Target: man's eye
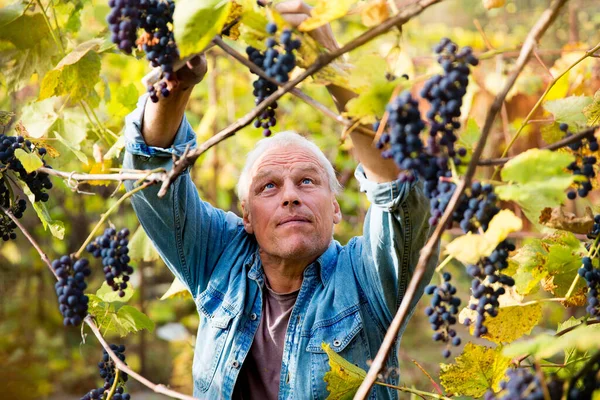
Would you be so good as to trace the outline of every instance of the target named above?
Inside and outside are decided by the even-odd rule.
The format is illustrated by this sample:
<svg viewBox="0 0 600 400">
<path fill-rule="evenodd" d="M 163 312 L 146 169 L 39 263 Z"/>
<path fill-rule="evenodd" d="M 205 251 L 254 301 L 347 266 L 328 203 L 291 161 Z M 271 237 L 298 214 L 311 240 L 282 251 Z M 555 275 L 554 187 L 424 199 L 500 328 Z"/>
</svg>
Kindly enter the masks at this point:
<svg viewBox="0 0 600 400">
<path fill-rule="evenodd" d="M 303 184 L 309 184 L 313 182 L 313 180 L 309 178 L 304 178 L 302 181 Z"/>
<path fill-rule="evenodd" d="M 275 187 L 276 186 L 272 183 L 268 183 L 264 185 L 263 188 L 266 189 L 270 189 Z"/>
</svg>

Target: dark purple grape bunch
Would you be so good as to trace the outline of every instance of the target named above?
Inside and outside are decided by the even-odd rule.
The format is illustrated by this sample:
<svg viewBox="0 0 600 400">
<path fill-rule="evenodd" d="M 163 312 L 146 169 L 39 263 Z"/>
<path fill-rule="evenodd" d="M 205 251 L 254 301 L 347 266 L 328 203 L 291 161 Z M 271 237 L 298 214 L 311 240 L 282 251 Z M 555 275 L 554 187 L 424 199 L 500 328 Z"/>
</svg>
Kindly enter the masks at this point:
<svg viewBox="0 0 600 400">
<path fill-rule="evenodd" d="M 576 158 L 567 168 L 576 176 L 581 176 L 585 180 L 576 182 L 578 190 L 571 190 L 567 193 L 567 197 L 573 201 L 577 196 L 582 197 L 587 197 L 588 193 L 593 189 L 592 180 L 596 175 L 594 167 L 598 158 L 594 155 L 584 155 L 584 151 L 591 153 L 596 153 L 599 149 L 599 144 L 592 131 L 589 135 L 567 146 L 573 151 Z M 574 135 L 569 130 L 569 126 L 565 123 L 561 123 L 558 128 L 565 133 L 565 138 Z"/>
<path fill-rule="evenodd" d="M 471 290 L 473 298 L 478 301 L 469 305 L 469 309 L 477 311 L 477 318 L 475 322 L 474 336 L 479 337 L 487 333 L 487 329 L 484 325 L 487 316 L 494 317 L 498 316 L 499 301 L 499 297 L 506 293 L 505 287 L 510 287 L 514 286 L 515 282 L 513 278 L 502 273 L 508 266 L 508 257 L 510 252 L 515 250 L 515 245 L 509 241 L 505 240 L 494 249 L 490 256 L 480 259 L 478 263 L 467 267 L 467 272 L 473 277 Z M 469 326 L 472 322 L 468 317 L 464 322 L 465 325 Z M 496 287 L 492 286 L 497 282 L 502 286 Z"/>
<path fill-rule="evenodd" d="M 578 274 L 585 279 L 588 287 L 587 298 L 587 305 L 586 312 L 592 317 L 598 317 L 600 314 L 600 300 L 599 296 L 600 284 L 600 268 L 594 268 L 591 257 L 582 257 L 582 267 L 578 270 Z"/>
<path fill-rule="evenodd" d="M 492 391 L 488 391 L 484 396 L 484 400 L 545 400 L 544 390 L 547 390 L 551 400 L 561 400 L 563 393 L 563 382 L 556 379 L 547 380 L 547 385 L 544 389 L 543 384 L 538 376 L 529 368 L 509 368 L 506 373 L 507 379 L 500 382 L 500 387 L 502 391 L 496 395 Z"/>
<path fill-rule="evenodd" d="M 158 89 L 154 84 L 147 87 L 151 100 L 156 103 L 159 99 L 159 94 L 163 97 L 168 97 L 170 93 L 170 89 L 176 80 L 176 76 L 173 67 L 174 62 L 179 58 L 179 52 L 175 40 L 174 34 L 171 29 L 173 22 L 173 15 L 175 8 L 175 3 L 171 0 L 139 0 L 145 3 L 140 26 L 145 32 L 140 41 L 142 47 L 146 54 L 147 59 L 153 67 L 160 67 L 162 71 L 162 78 L 157 85 Z"/>
<path fill-rule="evenodd" d="M 422 98 L 426 99 L 430 104 L 430 108 L 427 112 L 426 116 L 430 126 L 429 135 L 427 146 L 429 153 L 452 161 L 457 165 L 461 164 L 461 157 L 466 156 L 466 149 L 454 147 L 457 140 L 456 132 L 460 127 L 461 108 L 463 103 L 463 98 L 466 93 L 470 74 L 470 66 L 478 66 L 478 61 L 470 47 L 460 48 L 448 38 L 443 38 L 434 50 L 438 55 L 437 61 L 442 66 L 444 73 L 433 76 L 425 83 L 420 93 Z"/>
<path fill-rule="evenodd" d="M 429 159 L 423 151 L 423 143 L 420 136 L 425 127 L 425 123 L 421 118 L 417 100 L 413 98 L 409 91 L 404 91 L 390 102 L 385 109 L 388 113 L 387 131 L 382 134 L 377 144 L 378 149 L 383 149 L 381 157 L 393 159 L 402 171 L 400 177 L 402 181 L 412 181 L 417 174 L 426 178 L 430 175 L 437 181 L 436 170 L 432 174 L 428 173 Z M 379 128 L 378 123 L 374 127 L 375 131 Z"/>
<path fill-rule="evenodd" d="M 118 232 L 112 227 L 106 229 L 102 235 L 97 237 L 94 242 L 87 245 L 86 250 L 96 258 L 102 258 L 103 269 L 107 284 L 113 288 L 113 291 L 117 291 L 120 297 L 126 296 L 124 291 L 128 286 L 128 282 L 134 270 L 129 264 L 130 260 L 128 246 L 129 242 L 128 237 L 130 232 L 126 227 Z"/>
<path fill-rule="evenodd" d="M 54 187 L 47 174 L 42 172 L 34 171 L 30 173 L 27 172 L 20 161 L 15 156 L 15 151 L 20 149 L 28 153 L 33 153 L 37 151 L 37 154 L 42 157 L 43 166 L 49 168 L 43 157 L 47 152 L 45 148 L 41 147 L 38 148 L 22 136 L 7 136 L 0 133 L 0 170 L 8 169 L 14 172 L 29 188 L 33 194 L 36 202 L 41 201 L 46 203 L 49 199 L 49 194 L 45 191 Z"/>
<path fill-rule="evenodd" d="M 8 190 L 4 183 L 4 179 L 0 183 L 0 202 L 2 203 L 2 207 L 6 209 L 13 214 L 14 217 L 18 219 L 22 218 L 26 208 L 26 202 L 24 199 L 20 199 L 16 202 L 10 205 L 10 198 Z M 16 223 L 8 216 L 3 212 L 1 212 L 0 219 L 0 236 L 3 241 L 14 240 L 18 237 L 15 231 L 17 227 Z"/>
<path fill-rule="evenodd" d="M 453 219 L 459 223 L 461 229 L 465 232 L 477 232 L 480 228 L 485 232 L 488 228 L 489 223 L 500 210 L 497 204 L 497 197 L 493 190 L 492 184 L 482 184 L 479 182 L 474 182 L 471 186 L 469 195 L 463 194 L 460 202 L 453 215 Z"/>
<path fill-rule="evenodd" d="M 453 327 L 457 321 L 457 316 L 461 302 L 460 298 L 455 296 L 457 289 L 450 283 L 451 277 L 450 273 L 445 272 L 443 275 L 444 282 L 441 286 L 430 285 L 425 288 L 425 293 L 432 296 L 429 306 L 425 310 L 432 328 L 435 332 L 432 340 L 445 342 L 447 346 L 442 353 L 446 359 L 451 355 L 450 345 L 459 346 L 461 341 Z"/>
<path fill-rule="evenodd" d="M 300 40 L 292 39 L 292 33 L 289 29 L 284 29 L 281 34 L 278 42 L 275 36 L 278 27 L 273 23 L 269 23 L 266 28 L 267 32 L 271 36 L 266 39 L 266 45 L 267 49 L 263 52 L 251 46 L 246 47 L 246 52 L 250 61 L 264 71 L 267 76 L 274 79 L 280 83 L 286 83 L 289 79 L 289 74 L 296 65 L 296 58 L 293 51 L 299 49 L 301 45 Z M 271 136 L 271 128 L 276 125 L 276 118 L 275 111 L 277 108 L 277 102 L 273 102 L 258 116 L 254 122 L 254 127 L 263 129 L 263 136 Z M 255 103 L 259 104 L 277 90 L 278 86 L 259 76 L 253 83 L 253 94 L 255 97 Z"/>
<path fill-rule="evenodd" d="M 53 261 L 51 265 L 59 279 L 55 285 L 56 293 L 58 297 L 59 307 L 60 311 L 63 316 L 63 324 L 66 326 L 78 326 L 87 315 L 89 298 L 83 293 L 87 287 L 86 278 L 90 276 L 91 272 L 88 260 L 84 258 L 75 260 L 66 254 L 58 259 Z"/>
<path fill-rule="evenodd" d="M 111 41 L 116 44 L 120 50 L 131 55 L 133 50 L 136 46 L 137 34 L 137 30 L 140 25 L 141 21 L 142 8 L 141 3 L 148 3 L 144 0 L 109 0 L 108 4 L 111 9 L 111 11 L 107 17 L 107 21 L 111 32 Z"/>
<path fill-rule="evenodd" d="M 106 394 L 110 391 L 114 384 L 116 375 L 116 368 L 115 363 L 110 357 L 107 351 L 103 349 L 103 355 L 102 359 L 98 364 L 100 375 L 104 380 L 104 384 L 101 388 L 94 389 L 84 395 L 80 400 L 103 400 Z M 119 375 L 119 379 L 111 400 L 130 400 L 131 398 L 130 394 L 126 393 L 124 386 L 128 379 L 128 375 L 124 372 L 120 370 Z M 125 362 L 126 357 L 124 353 L 125 351 L 125 345 L 120 345 L 110 344 L 110 348 L 121 361 Z"/>
</svg>

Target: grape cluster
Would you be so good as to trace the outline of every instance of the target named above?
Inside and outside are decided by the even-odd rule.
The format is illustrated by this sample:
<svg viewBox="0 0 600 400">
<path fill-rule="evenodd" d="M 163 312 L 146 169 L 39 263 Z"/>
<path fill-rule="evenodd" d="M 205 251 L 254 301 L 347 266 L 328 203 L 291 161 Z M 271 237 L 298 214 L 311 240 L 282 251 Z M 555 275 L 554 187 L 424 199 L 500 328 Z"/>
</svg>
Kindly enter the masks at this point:
<svg viewBox="0 0 600 400">
<path fill-rule="evenodd" d="M 595 215 L 592 230 L 587 235 L 588 239 L 595 239 L 600 233 L 600 213 L 599 215 Z"/>
<path fill-rule="evenodd" d="M 594 167 L 597 161 L 597 157 L 593 155 L 585 156 L 584 152 L 595 153 L 600 147 L 594 134 L 590 132 L 590 135 L 568 145 L 569 148 L 575 153 L 576 159 L 567 167 L 574 175 L 584 177 L 584 181 L 577 181 L 578 189 L 569 191 L 566 196 L 573 201 L 579 194 L 579 197 L 587 197 L 588 193 L 593 189 L 592 184 L 592 180 L 596 175 Z M 561 131 L 565 132 L 565 137 L 573 136 L 569 129 L 568 124 L 562 122 L 559 126 Z"/>
<path fill-rule="evenodd" d="M 497 204 L 497 197 L 493 190 L 492 184 L 482 184 L 479 182 L 474 182 L 471 186 L 469 195 L 463 193 L 458 205 L 453 214 L 453 219 L 458 222 L 461 228 L 465 232 L 475 232 L 480 228 L 484 231 L 486 231 L 491 220 L 500 210 Z"/>
<path fill-rule="evenodd" d="M 102 258 L 103 269 L 106 281 L 113 289 L 113 291 L 118 291 L 121 298 L 125 295 L 124 291 L 127 287 L 130 276 L 133 272 L 133 268 L 127 264 L 130 262 L 128 243 L 129 230 L 126 227 L 118 232 L 113 228 L 107 228 L 102 235 L 97 237 L 94 242 L 87 245 L 86 250 L 96 258 Z"/>
<path fill-rule="evenodd" d="M 515 245 L 507 240 L 503 240 L 494 250 L 490 255 L 479 260 L 477 264 L 468 266 L 467 271 L 473 278 L 471 290 L 472 290 L 472 295 L 478 302 L 469 305 L 469 309 L 477 311 L 477 320 L 475 321 L 474 336 L 479 337 L 487 333 L 487 329 L 484 325 L 486 314 L 492 317 L 497 316 L 499 304 L 498 298 L 507 292 L 505 288 L 514 286 L 515 282 L 513 278 L 500 272 L 508 267 L 508 256 L 510 252 L 515 250 Z M 469 318 L 464 320 L 465 325 L 470 325 L 472 322 Z M 500 284 L 495 286 L 496 282 Z"/>
<path fill-rule="evenodd" d="M 23 214 L 26 209 L 26 202 L 23 198 L 19 200 L 11 206 L 10 203 L 10 199 L 8 190 L 4 184 L 3 179 L 0 183 L 0 202 L 4 208 L 11 212 L 15 218 L 19 219 L 22 218 Z M 2 212 L 0 215 L 0 236 L 3 241 L 14 240 L 17 236 L 14 231 L 17 227 L 16 223 L 8 216 Z"/>
<path fill-rule="evenodd" d="M 596 357 L 592 356 L 592 359 L 582 368 L 586 368 L 586 370 L 582 377 L 577 380 L 573 379 L 570 383 L 570 388 L 568 393 L 567 400 L 590 400 L 594 398 L 600 388 L 600 379 L 598 379 L 600 372 L 600 360 Z"/>
<path fill-rule="evenodd" d="M 508 380 L 500 381 L 500 387 L 502 391 L 497 397 L 493 392 L 489 391 L 484 395 L 484 400 L 545 400 L 544 389 L 541 381 L 530 369 L 524 368 L 517 368 L 515 369 L 509 369 L 506 373 Z M 562 398 L 563 390 L 561 381 L 553 379 L 548 381 L 546 388 L 550 396 L 550 400 L 559 400 Z"/>
<path fill-rule="evenodd" d="M 100 375 L 105 381 L 102 387 L 92 390 L 84 395 L 80 400 L 101 400 L 105 398 L 104 395 L 110 391 L 114 383 L 116 374 L 116 369 L 114 361 L 111 359 L 107 351 L 103 349 L 103 358 L 98 364 Z M 127 393 L 124 393 L 124 385 L 128 379 L 128 375 L 122 371 L 119 374 L 119 380 L 113 396 L 110 398 L 113 400 L 130 400 L 131 396 Z M 110 344 L 110 348 L 121 361 L 125 362 L 125 345 L 120 345 Z"/>
<path fill-rule="evenodd" d="M 113 43 L 117 44 L 118 48 L 128 54 L 131 54 L 137 39 L 137 29 L 141 23 L 140 19 L 141 13 L 140 6 L 141 0 L 109 0 L 108 4 L 111 9 L 111 11 L 107 17 L 107 21 L 109 24 L 109 28 L 112 34 L 111 39 Z"/>
<path fill-rule="evenodd" d="M 91 273 L 88 260 L 84 258 L 75 261 L 70 256 L 65 255 L 58 259 L 53 261 L 51 265 L 59 279 L 55 286 L 59 304 L 59 308 L 63 316 L 63 324 L 66 326 L 70 325 L 74 326 L 78 326 L 87 315 L 89 298 L 83 293 L 87 286 L 85 280 Z"/>
<path fill-rule="evenodd" d="M 600 315 L 600 298 L 599 294 L 600 288 L 600 269 L 593 266 L 591 257 L 583 257 L 582 262 L 583 266 L 578 270 L 578 274 L 586 281 L 588 288 L 587 296 L 588 304 L 586 310 L 591 317 L 596 317 Z"/>
<path fill-rule="evenodd" d="M 453 346 L 459 346 L 461 343 L 460 337 L 456 336 L 456 332 L 452 327 L 457 321 L 456 317 L 461 302 L 460 298 L 455 296 L 457 289 L 450 283 L 451 277 L 450 273 L 445 272 L 443 275 L 444 283 L 440 286 L 430 285 L 426 287 L 425 292 L 428 295 L 432 295 L 430 305 L 426 308 L 425 312 L 428 317 L 434 331 L 433 338 L 436 341 L 441 341 L 447 344 L 446 348 L 442 353 L 445 358 L 449 357 L 451 353 L 449 347 L 450 341 Z"/>
<path fill-rule="evenodd" d="M 44 190 L 51 189 L 53 185 L 49 178 L 48 174 L 35 171 L 28 173 L 25 169 L 22 164 L 15 156 L 15 151 L 20 149 L 28 153 L 33 153 L 37 150 L 38 155 L 42 157 L 43 166 L 49 168 L 43 157 L 46 153 L 46 149 L 42 147 L 37 148 L 27 139 L 22 136 L 6 136 L 0 133 L 0 170 L 12 170 L 29 188 L 35 197 L 35 201 L 47 202 L 49 198 L 48 193 Z M 0 185 L 5 187 L 5 190 L 0 189 L 0 194 L 4 193 L 7 189 L 3 180 Z"/>
<path fill-rule="evenodd" d="M 266 45 L 267 49 L 263 52 L 251 46 L 247 47 L 246 52 L 250 61 L 264 71 L 267 76 L 276 80 L 277 82 L 284 83 L 289 80 L 289 74 L 295 66 L 296 62 L 296 58 L 293 51 L 299 49 L 301 44 L 300 40 L 292 39 L 292 34 L 290 30 L 284 29 L 281 34 L 278 42 L 274 36 L 277 31 L 277 26 L 273 23 L 269 23 L 266 28 L 267 33 L 271 35 L 266 41 Z M 273 102 L 258 116 L 254 122 L 255 128 L 263 128 L 263 136 L 270 136 L 272 127 L 276 125 L 276 120 L 275 111 L 277 107 L 277 102 Z M 253 94 L 256 98 L 254 103 L 258 104 L 275 92 L 278 86 L 259 76 L 253 83 Z"/>
<path fill-rule="evenodd" d="M 171 89 L 175 84 L 176 78 L 173 68 L 174 61 L 180 57 L 172 29 L 175 6 L 174 0 L 108 0 L 111 11 L 107 18 L 112 34 L 111 40 L 117 44 L 119 48 L 128 54 L 132 53 L 133 48 L 138 47 L 144 51 L 147 59 L 153 67 L 162 67 L 162 78 L 157 85 L 158 89 L 152 84 L 147 87 L 152 102 L 159 102 L 159 94 L 163 97 L 168 97 Z M 138 39 L 137 30 L 141 28 L 144 32 Z"/>
</svg>

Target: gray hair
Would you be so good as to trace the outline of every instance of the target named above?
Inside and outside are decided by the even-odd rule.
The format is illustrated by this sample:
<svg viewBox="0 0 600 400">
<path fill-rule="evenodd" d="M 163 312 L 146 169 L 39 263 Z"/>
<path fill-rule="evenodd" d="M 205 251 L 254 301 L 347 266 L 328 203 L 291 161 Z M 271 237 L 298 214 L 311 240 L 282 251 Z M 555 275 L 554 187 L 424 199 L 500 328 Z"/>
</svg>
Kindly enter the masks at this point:
<svg viewBox="0 0 600 400">
<path fill-rule="evenodd" d="M 318 146 L 311 141 L 293 131 L 284 131 L 271 137 L 265 138 L 257 142 L 253 150 L 249 152 L 247 158 L 236 187 L 238 198 L 242 201 L 247 200 L 248 195 L 251 183 L 250 173 L 256 161 L 267 151 L 276 148 L 290 146 L 302 147 L 312 152 L 317 158 L 326 173 L 328 177 L 330 190 L 337 196 L 343 188 L 337 179 L 333 166 Z"/>
</svg>

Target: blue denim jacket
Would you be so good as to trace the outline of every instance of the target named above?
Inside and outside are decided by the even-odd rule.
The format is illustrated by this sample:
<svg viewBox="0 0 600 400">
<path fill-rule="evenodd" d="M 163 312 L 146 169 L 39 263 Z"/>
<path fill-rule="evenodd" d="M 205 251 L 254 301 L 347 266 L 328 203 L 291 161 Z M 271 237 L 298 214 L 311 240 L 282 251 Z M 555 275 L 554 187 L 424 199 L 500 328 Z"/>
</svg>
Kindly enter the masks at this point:
<svg viewBox="0 0 600 400">
<path fill-rule="evenodd" d="M 360 165 L 354 173 L 372 204 L 365 219 L 363 236 L 353 238 L 344 246 L 333 239 L 326 251 L 305 270 L 302 285 L 290 318 L 285 340 L 280 379 L 279 399 L 325 399 L 328 395 L 323 377 L 329 369 L 328 358 L 321 346 L 325 342 L 341 356 L 367 370 L 367 360 L 374 358 L 402 298 L 417 262 L 419 253 L 430 233 L 431 228 L 428 223 L 429 205 L 420 183 L 402 183 L 398 181 L 380 184 L 368 181 Z M 133 207 L 142 225 L 170 270 L 189 288 L 200 316 L 193 362 L 194 397 L 209 399 L 231 398 L 240 369 L 248 354 L 261 317 L 264 277 L 255 237 L 245 232 L 241 219 L 233 213 L 220 210 L 201 200 L 187 170 L 174 183 L 164 198 L 157 198 L 158 185 L 148 188 L 132 197 Z M 144 142 L 140 130 L 146 98 L 145 94 L 140 99 L 137 109 L 126 118 L 126 151 L 123 168 L 152 169 L 160 167 L 171 168 L 172 154 L 181 155 L 188 144 L 193 148 L 196 144 L 195 134 L 184 116 L 171 149 L 147 146 Z M 437 260 L 437 254 L 431 260 L 427 273 L 411 306 L 411 314 L 434 270 Z M 377 385 L 370 398 L 397 399 L 397 392 Z M 396 345 L 388 360 L 388 367 L 398 367 Z M 390 378 L 389 383 L 397 384 L 397 378 Z"/>
</svg>

